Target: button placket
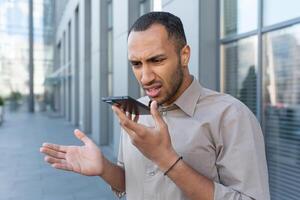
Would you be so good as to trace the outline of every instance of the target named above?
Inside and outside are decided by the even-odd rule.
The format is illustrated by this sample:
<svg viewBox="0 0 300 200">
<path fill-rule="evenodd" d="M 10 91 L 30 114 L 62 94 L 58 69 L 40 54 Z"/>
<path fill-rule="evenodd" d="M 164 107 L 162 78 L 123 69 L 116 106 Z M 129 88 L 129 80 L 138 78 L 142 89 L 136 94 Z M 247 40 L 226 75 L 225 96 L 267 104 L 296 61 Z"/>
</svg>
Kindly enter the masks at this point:
<svg viewBox="0 0 300 200">
<path fill-rule="evenodd" d="M 152 171 L 148 173 L 149 176 L 153 176 L 157 173 L 154 171 Z"/>
<path fill-rule="evenodd" d="M 148 200 L 157 199 L 157 197 L 155 193 L 152 192 L 155 190 L 156 186 L 157 179 L 158 177 L 156 176 L 158 172 L 158 168 L 155 164 L 151 163 L 150 165 L 150 163 L 146 165 L 145 172 L 145 177 L 143 185 L 144 185 L 144 192 L 143 199 Z"/>
<path fill-rule="evenodd" d="M 157 168 L 154 164 L 154 166 L 148 166 L 146 169 L 146 173 L 148 177 L 152 177 L 156 175 L 157 173 Z"/>
</svg>

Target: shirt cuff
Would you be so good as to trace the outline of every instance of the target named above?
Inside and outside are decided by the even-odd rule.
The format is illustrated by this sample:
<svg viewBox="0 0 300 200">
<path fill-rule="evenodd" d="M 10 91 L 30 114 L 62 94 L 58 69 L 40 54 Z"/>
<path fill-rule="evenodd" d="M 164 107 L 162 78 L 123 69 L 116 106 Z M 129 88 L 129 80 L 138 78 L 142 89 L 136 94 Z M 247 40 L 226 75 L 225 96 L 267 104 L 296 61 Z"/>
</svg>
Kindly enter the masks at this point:
<svg viewBox="0 0 300 200">
<path fill-rule="evenodd" d="M 214 200 L 222 200 L 226 199 L 237 200 L 243 199 L 244 200 L 254 200 L 254 198 L 252 198 L 233 189 L 229 187 L 227 187 L 219 183 L 214 182 Z"/>
<path fill-rule="evenodd" d="M 120 199 L 127 194 L 126 193 L 125 191 L 121 192 L 117 190 L 112 187 L 111 188 L 112 192 Z"/>
</svg>

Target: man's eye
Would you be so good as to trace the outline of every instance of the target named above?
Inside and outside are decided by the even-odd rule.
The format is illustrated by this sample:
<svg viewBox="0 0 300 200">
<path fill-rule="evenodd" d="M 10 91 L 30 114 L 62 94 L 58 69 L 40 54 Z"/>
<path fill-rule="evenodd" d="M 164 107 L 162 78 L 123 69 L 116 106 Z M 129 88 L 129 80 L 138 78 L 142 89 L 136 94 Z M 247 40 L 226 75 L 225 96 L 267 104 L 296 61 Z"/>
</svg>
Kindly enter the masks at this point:
<svg viewBox="0 0 300 200">
<path fill-rule="evenodd" d="M 139 62 L 131 62 L 131 65 L 135 68 L 139 67 L 140 65 L 141 67 L 141 63 Z"/>
<path fill-rule="evenodd" d="M 153 62 L 156 63 L 160 63 L 165 59 L 154 59 Z"/>
</svg>

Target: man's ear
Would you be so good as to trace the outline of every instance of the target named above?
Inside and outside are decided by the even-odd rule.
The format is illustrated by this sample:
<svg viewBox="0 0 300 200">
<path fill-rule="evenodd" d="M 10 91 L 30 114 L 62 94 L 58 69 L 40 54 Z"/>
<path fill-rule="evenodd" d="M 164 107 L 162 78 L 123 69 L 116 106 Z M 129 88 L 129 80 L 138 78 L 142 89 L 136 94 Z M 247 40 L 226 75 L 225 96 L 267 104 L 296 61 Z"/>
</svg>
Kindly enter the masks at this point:
<svg viewBox="0 0 300 200">
<path fill-rule="evenodd" d="M 182 66 L 187 67 L 189 63 L 190 55 L 190 49 L 189 45 L 185 45 L 181 50 L 181 64 Z"/>
</svg>

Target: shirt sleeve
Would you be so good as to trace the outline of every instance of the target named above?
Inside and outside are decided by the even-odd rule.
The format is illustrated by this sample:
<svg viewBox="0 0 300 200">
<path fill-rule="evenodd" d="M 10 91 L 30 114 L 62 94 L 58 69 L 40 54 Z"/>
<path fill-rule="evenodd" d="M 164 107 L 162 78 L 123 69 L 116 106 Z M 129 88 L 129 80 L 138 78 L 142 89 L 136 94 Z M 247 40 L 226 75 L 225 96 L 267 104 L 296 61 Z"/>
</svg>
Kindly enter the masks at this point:
<svg viewBox="0 0 300 200">
<path fill-rule="evenodd" d="M 121 131 L 119 143 L 119 148 L 117 160 L 117 165 L 123 168 L 124 168 L 123 155 L 123 129 L 121 129 Z M 126 195 L 126 193 L 124 190 L 123 192 L 119 191 L 116 189 L 112 187 L 111 188 L 111 189 L 113 192 L 119 199 Z"/>
<path fill-rule="evenodd" d="M 122 167 L 124 168 L 124 164 L 123 153 L 123 137 L 124 131 L 122 128 L 121 130 L 119 142 L 119 147 L 117 160 L 117 164 Z"/>
<path fill-rule="evenodd" d="M 216 164 L 219 176 L 219 182 L 214 182 L 215 189 L 214 194 L 214 200 L 220 200 L 226 199 L 231 200 L 270 200 L 269 192 L 267 167 L 265 153 L 264 140 L 262 132 L 259 124 L 255 117 L 250 110 L 243 105 L 230 108 L 224 116 L 220 126 L 218 144 L 216 144 L 217 159 Z"/>
</svg>

